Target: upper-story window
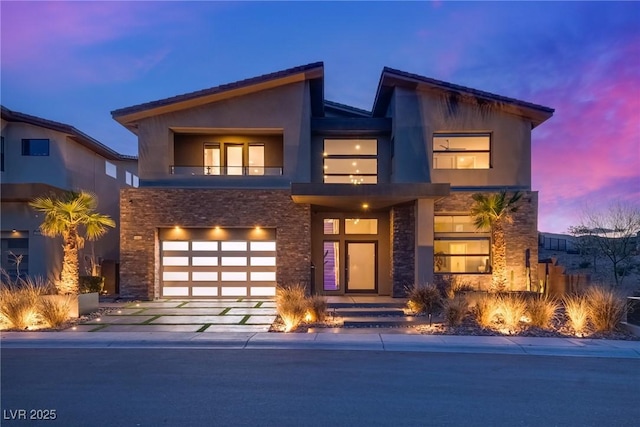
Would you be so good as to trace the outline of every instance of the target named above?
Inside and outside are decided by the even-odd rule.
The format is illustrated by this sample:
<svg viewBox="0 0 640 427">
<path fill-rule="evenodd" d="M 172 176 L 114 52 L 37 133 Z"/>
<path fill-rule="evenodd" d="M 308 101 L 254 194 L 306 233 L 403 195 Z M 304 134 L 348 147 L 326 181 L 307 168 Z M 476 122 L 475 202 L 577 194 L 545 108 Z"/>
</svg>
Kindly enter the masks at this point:
<svg viewBox="0 0 640 427">
<path fill-rule="evenodd" d="M 357 184 L 377 184 L 378 163 L 377 156 L 378 152 L 376 139 L 324 139 L 323 164 L 323 169 L 324 183 Z"/>
<path fill-rule="evenodd" d="M 434 169 L 490 169 L 490 134 L 486 133 L 479 133 L 467 134 L 457 133 L 455 134 L 435 134 L 433 138 L 433 165 Z"/>
<path fill-rule="evenodd" d="M 49 146 L 50 142 L 49 139 L 22 139 L 22 156 L 49 156 Z"/>
<path fill-rule="evenodd" d="M 108 162 L 110 161 L 105 161 L 105 174 L 113 178 L 117 178 L 117 167 L 115 164 Z"/>
<path fill-rule="evenodd" d="M 125 175 L 125 183 L 130 186 L 136 187 L 136 189 L 139 185 L 139 180 L 138 176 L 126 170 Z"/>
<path fill-rule="evenodd" d="M 434 269 L 436 273 L 490 273 L 490 235 L 488 230 L 478 230 L 475 226 L 471 217 L 466 215 L 435 215 L 434 220 Z"/>
<path fill-rule="evenodd" d="M 265 175 L 265 151 L 264 144 L 252 143 L 247 144 L 225 143 L 206 143 L 204 147 L 204 175 Z"/>
</svg>

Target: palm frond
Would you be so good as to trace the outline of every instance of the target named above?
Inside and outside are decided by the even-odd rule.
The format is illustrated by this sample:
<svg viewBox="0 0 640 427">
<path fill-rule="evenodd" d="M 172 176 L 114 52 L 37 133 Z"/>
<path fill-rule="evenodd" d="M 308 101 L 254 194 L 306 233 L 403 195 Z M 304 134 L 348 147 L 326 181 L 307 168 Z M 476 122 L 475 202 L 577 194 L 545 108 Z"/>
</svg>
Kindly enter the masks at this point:
<svg viewBox="0 0 640 427">
<path fill-rule="evenodd" d="M 84 223 L 86 228 L 85 233 L 88 240 L 92 241 L 96 240 L 104 235 L 107 231 L 107 227 L 115 228 L 115 221 L 107 215 L 102 214 L 93 212 L 95 213 L 88 215 L 86 220 Z"/>
</svg>

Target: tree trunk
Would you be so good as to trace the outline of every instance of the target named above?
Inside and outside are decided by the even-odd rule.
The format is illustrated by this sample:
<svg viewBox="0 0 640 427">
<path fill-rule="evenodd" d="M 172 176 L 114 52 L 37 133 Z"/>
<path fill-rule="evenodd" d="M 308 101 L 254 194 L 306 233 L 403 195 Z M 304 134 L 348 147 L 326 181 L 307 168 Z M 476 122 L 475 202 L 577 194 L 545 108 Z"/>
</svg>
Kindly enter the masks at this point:
<svg viewBox="0 0 640 427">
<path fill-rule="evenodd" d="M 61 279 L 58 285 L 58 294 L 78 294 L 79 269 L 77 229 L 71 228 L 65 236 L 63 236 L 64 241 L 63 254 L 63 262 L 61 275 Z"/>
<path fill-rule="evenodd" d="M 493 291 L 502 291 L 506 290 L 508 282 L 506 256 L 506 248 L 504 230 L 501 223 L 495 223 L 492 229 L 492 283 L 491 287 Z"/>
</svg>

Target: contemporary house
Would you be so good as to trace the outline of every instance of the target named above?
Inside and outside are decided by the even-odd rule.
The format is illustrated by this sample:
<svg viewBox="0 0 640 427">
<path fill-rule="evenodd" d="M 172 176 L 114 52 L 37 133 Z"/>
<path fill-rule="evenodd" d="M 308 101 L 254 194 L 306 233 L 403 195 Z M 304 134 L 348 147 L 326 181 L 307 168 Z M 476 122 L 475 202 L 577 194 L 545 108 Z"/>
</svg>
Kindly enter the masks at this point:
<svg viewBox="0 0 640 427">
<path fill-rule="evenodd" d="M 443 275 L 458 275 L 481 289 L 489 286 L 491 275 L 490 233 L 473 228 L 469 214 L 473 192 L 523 191 L 522 206 L 506 229 L 507 257 L 511 289 L 524 289 L 528 280 L 536 280 L 536 269 L 527 270 L 528 259 L 537 260 L 537 192 L 531 190 L 531 130 L 553 116 L 553 109 L 384 67 L 371 112 L 324 100 L 324 64 L 319 62 L 204 90 L 112 111 L 113 118 L 138 136 L 140 187 L 121 190 L 121 296 L 138 298 L 274 296 L 276 283 L 302 282 L 314 293 L 329 295 L 358 294 L 403 296 L 407 285 L 434 281 Z"/>
<path fill-rule="evenodd" d="M 119 215 L 119 190 L 123 187 L 136 187 L 138 183 L 136 158 L 122 155 L 69 125 L 21 113 L 1 107 L 1 156 L 0 160 L 1 192 L 1 265 L 4 270 L 15 276 L 19 267 L 20 276 L 29 275 L 55 278 L 59 276 L 62 258 L 62 240 L 42 236 L 38 230 L 43 218 L 27 204 L 36 197 L 60 194 L 66 191 L 88 190 L 97 195 L 99 203 L 98 211 L 109 215 L 117 222 Z M 105 262 L 106 287 L 114 293 L 117 275 L 116 267 L 119 256 L 119 230 L 110 231 L 94 245 L 95 256 Z M 91 244 L 86 244 L 85 254 L 91 253 Z"/>
</svg>

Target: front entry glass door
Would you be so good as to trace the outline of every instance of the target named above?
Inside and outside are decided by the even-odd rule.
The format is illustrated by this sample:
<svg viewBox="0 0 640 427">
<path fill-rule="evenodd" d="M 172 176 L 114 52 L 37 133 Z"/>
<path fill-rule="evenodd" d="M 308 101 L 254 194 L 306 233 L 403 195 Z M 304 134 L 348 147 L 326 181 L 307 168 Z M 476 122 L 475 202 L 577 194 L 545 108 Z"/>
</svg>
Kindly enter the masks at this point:
<svg viewBox="0 0 640 427">
<path fill-rule="evenodd" d="M 359 292 L 374 292 L 377 290 L 376 275 L 376 242 L 347 242 L 346 258 L 347 278 L 347 282 L 346 291 Z"/>
</svg>

